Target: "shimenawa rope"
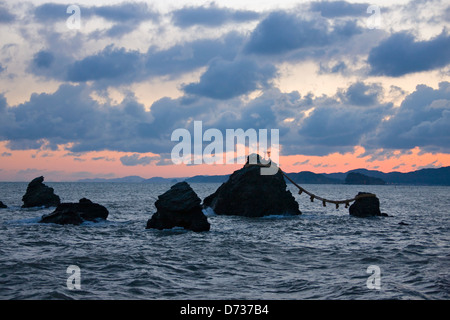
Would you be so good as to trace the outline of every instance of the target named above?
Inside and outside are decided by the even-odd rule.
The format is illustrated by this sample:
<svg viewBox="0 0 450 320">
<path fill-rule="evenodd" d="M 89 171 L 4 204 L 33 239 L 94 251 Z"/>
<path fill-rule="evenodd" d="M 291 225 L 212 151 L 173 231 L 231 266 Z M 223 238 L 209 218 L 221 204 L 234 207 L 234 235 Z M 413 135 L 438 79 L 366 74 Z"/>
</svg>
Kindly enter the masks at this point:
<svg viewBox="0 0 450 320">
<path fill-rule="evenodd" d="M 305 193 L 310 196 L 311 203 L 312 202 L 316 199 L 322 201 L 324 208 L 326 205 L 326 203 L 332 203 L 336 205 L 336 209 L 340 208 L 339 207 L 339 204 L 345 204 L 345 208 L 349 207 L 350 202 L 356 201 L 358 199 L 368 197 L 374 197 L 377 195 L 373 194 L 367 194 L 357 195 L 355 198 L 343 200 L 331 200 L 323 198 L 313 194 L 297 184 L 285 173 L 280 169 L 279 169 L 282 174 L 295 186 L 299 189 L 299 194 Z"/>
</svg>

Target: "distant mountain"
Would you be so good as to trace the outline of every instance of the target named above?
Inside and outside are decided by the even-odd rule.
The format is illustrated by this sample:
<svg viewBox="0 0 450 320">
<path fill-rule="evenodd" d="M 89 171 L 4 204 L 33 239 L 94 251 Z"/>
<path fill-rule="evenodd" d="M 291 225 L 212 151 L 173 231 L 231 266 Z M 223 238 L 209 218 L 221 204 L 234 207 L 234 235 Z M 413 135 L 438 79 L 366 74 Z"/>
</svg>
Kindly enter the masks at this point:
<svg viewBox="0 0 450 320">
<path fill-rule="evenodd" d="M 189 178 L 188 177 L 185 181 L 189 183 L 223 183 L 227 181 L 229 177 L 229 175 L 220 175 L 208 176 L 198 175 L 200 176 L 196 176 Z"/>
<path fill-rule="evenodd" d="M 352 170 L 346 173 L 342 173 L 322 174 L 326 177 L 344 180 L 348 173 L 354 172 L 363 174 L 367 176 L 382 179 L 388 184 L 407 185 L 450 185 L 450 165 L 449 167 L 433 168 L 428 168 L 406 173 L 394 172 L 385 173 L 380 171 L 363 169 L 358 169 Z"/>
<path fill-rule="evenodd" d="M 342 184 L 343 182 L 342 180 L 333 178 L 332 177 L 328 177 L 322 174 L 317 174 L 312 172 L 306 171 L 302 171 L 304 172 L 294 173 L 287 173 L 287 176 L 297 183 L 312 184 Z"/>
<path fill-rule="evenodd" d="M 153 177 L 149 179 L 143 179 L 145 180 L 141 182 L 148 183 L 175 183 L 185 180 L 182 178 L 167 178 L 157 177 Z"/>
<path fill-rule="evenodd" d="M 102 178 L 84 179 L 78 180 L 78 182 L 120 182 L 137 183 L 144 182 L 146 179 L 143 178 L 138 176 L 128 176 L 126 177 L 118 178 L 106 179 Z"/>
<path fill-rule="evenodd" d="M 386 173 L 374 170 L 360 169 L 351 170 L 347 172 L 331 173 L 329 174 L 304 171 L 296 173 L 286 173 L 294 182 L 306 184 L 344 184 L 348 174 L 353 173 L 358 173 L 368 177 L 375 178 L 383 180 L 386 184 L 409 185 L 435 185 L 450 186 L 450 166 L 448 167 L 423 169 L 407 173 L 395 172 Z M 174 183 L 182 181 L 186 181 L 189 183 L 223 183 L 228 179 L 229 175 L 216 175 L 212 176 L 201 175 L 187 178 L 169 178 L 155 177 L 147 179 L 137 176 L 130 176 L 121 178 L 107 179 L 98 178 L 78 180 L 78 182 L 117 182 L 140 183 Z M 371 180 L 372 182 L 378 180 Z"/>
<path fill-rule="evenodd" d="M 443 168 L 431 169 L 429 168 L 407 173 L 403 173 L 397 172 L 386 173 L 382 179 L 388 183 L 399 184 L 427 185 L 450 185 L 450 167 L 441 167 Z"/>
<path fill-rule="evenodd" d="M 380 178 L 372 177 L 356 172 L 349 172 L 346 177 L 345 180 L 345 184 L 360 185 L 385 185 L 386 183 L 385 181 Z"/>
</svg>

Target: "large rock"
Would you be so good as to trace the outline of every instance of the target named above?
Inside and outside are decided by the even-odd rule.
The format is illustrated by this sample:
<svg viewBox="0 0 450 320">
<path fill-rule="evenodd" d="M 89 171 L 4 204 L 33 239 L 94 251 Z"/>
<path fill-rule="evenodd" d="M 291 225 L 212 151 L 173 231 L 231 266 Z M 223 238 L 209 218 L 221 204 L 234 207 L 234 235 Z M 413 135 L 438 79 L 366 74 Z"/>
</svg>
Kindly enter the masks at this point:
<svg viewBox="0 0 450 320">
<path fill-rule="evenodd" d="M 7 208 L 7 207 L 1 200 L 0 202 L 0 209 L 3 208 Z"/>
<path fill-rule="evenodd" d="M 45 178 L 41 176 L 34 179 L 29 183 L 25 194 L 22 198 L 23 203 L 22 208 L 39 207 L 54 207 L 58 206 L 61 202 L 59 196 L 54 194 L 54 189 L 43 184 L 44 179 Z"/>
<path fill-rule="evenodd" d="M 258 161 L 249 162 L 242 168 L 236 171 L 229 177 L 228 181 L 224 183 L 212 194 L 204 199 L 203 206 L 212 208 L 216 214 L 223 215 L 234 215 L 250 217 L 260 217 L 270 215 L 297 215 L 301 214 L 299 206 L 291 192 L 287 190 L 287 186 L 283 175 L 279 169 L 275 175 L 261 175 L 261 168 L 265 166 L 260 164 L 258 155 Z"/>
<path fill-rule="evenodd" d="M 357 198 L 353 204 L 349 208 L 349 214 L 353 216 L 361 217 L 382 216 L 388 216 L 387 214 L 381 213 L 380 208 L 380 203 L 379 199 L 375 196 L 365 197 Z M 370 193 L 363 192 L 359 192 L 357 196 L 365 195 L 369 195 Z"/>
<path fill-rule="evenodd" d="M 164 229 L 170 229 L 174 227 L 183 227 L 184 229 L 191 230 L 196 232 L 209 231 L 210 225 L 205 215 L 202 213 L 201 200 L 187 182 L 181 182 L 172 186 L 170 190 L 159 196 L 155 204 L 157 211 L 148 221 L 147 224 L 146 229 L 152 228 L 161 230 Z"/>
<path fill-rule="evenodd" d="M 45 223 L 68 224 L 78 225 L 86 221 L 97 222 L 102 221 L 107 219 L 109 212 L 104 206 L 94 203 L 88 199 L 84 198 L 80 200 L 79 199 L 79 203 L 63 203 L 57 206 L 54 212 L 42 216 L 40 223 Z"/>
</svg>

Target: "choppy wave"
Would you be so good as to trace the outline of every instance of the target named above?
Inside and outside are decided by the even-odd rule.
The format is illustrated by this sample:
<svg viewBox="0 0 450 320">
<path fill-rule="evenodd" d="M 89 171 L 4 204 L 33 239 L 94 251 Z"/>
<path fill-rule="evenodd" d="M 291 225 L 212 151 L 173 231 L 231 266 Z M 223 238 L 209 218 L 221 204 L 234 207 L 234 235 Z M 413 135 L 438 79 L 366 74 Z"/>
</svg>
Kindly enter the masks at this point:
<svg viewBox="0 0 450 320">
<path fill-rule="evenodd" d="M 20 209 L 21 190 L 26 190 L 26 184 L 12 184 L 0 183 L 1 200 L 11 207 L 0 211 L 0 299 L 296 299 L 448 299 L 450 295 L 449 187 L 412 187 L 372 186 L 368 187 L 315 185 L 307 186 L 312 192 L 332 198 L 354 196 L 359 191 L 375 192 L 381 200 L 382 211 L 392 216 L 366 219 L 349 217 L 347 209 L 325 208 L 300 195 L 295 195 L 303 213 L 299 216 L 275 215 L 263 218 L 251 218 L 217 215 L 210 211 L 204 210 L 212 227 L 209 232 L 195 233 L 179 228 L 161 231 L 144 228 L 155 209 L 153 204 L 158 195 L 166 191 L 170 185 L 103 183 L 97 184 L 55 183 L 51 185 L 64 202 L 74 202 L 86 197 L 107 207 L 111 211 L 107 221 L 102 223 L 87 222 L 79 226 L 66 226 L 37 223 L 42 215 L 51 212 L 54 208 L 32 209 Z M 80 269 L 81 290 L 69 290 L 67 267 L 76 264 Z M 371 275 L 366 269 L 374 264 L 380 268 L 381 289 L 370 289 L 366 283 Z M 217 184 L 191 184 L 202 199 L 217 189 Z M 409 225 L 398 225 L 403 221 Z"/>
</svg>

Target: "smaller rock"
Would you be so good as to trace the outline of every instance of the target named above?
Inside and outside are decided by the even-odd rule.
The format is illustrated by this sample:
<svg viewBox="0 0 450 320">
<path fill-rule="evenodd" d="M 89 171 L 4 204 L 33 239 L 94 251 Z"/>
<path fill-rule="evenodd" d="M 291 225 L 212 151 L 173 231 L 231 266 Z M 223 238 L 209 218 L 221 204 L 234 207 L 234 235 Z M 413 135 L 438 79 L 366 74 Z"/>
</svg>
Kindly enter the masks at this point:
<svg viewBox="0 0 450 320">
<path fill-rule="evenodd" d="M 406 226 L 409 225 L 409 224 L 402 221 L 397 224 L 402 225 Z"/>
<path fill-rule="evenodd" d="M 68 224 L 78 225 L 86 221 L 99 222 L 97 221 L 106 220 L 109 213 L 107 209 L 104 206 L 94 203 L 88 199 L 84 198 L 79 200 L 79 203 L 63 203 L 57 206 L 54 212 L 42 216 L 40 223 L 45 223 Z"/>
<path fill-rule="evenodd" d="M 6 206 L 1 200 L 0 203 L 0 208 L 4 208 L 2 209 L 7 208 L 7 204 Z"/>
<path fill-rule="evenodd" d="M 349 210 L 349 214 L 353 216 L 361 217 L 380 216 L 388 216 L 387 214 L 381 213 L 380 208 L 380 201 L 375 195 L 371 197 L 363 197 L 359 198 L 350 206 Z M 364 192 L 359 192 L 357 196 L 366 195 L 371 194 Z"/>
<path fill-rule="evenodd" d="M 146 229 L 152 228 L 161 230 L 166 229 L 171 229 L 175 227 L 183 227 L 184 229 L 191 230 L 196 232 L 209 231 L 210 225 L 205 215 L 202 213 L 201 200 L 187 182 L 181 182 L 172 186 L 170 190 L 159 196 L 155 204 L 157 211 L 147 222 Z"/>
<path fill-rule="evenodd" d="M 22 198 L 23 203 L 22 208 L 39 207 L 54 207 L 58 206 L 61 202 L 59 196 L 54 194 L 54 189 L 43 184 L 44 178 L 43 176 L 34 179 L 29 183 L 25 194 Z"/>
</svg>

